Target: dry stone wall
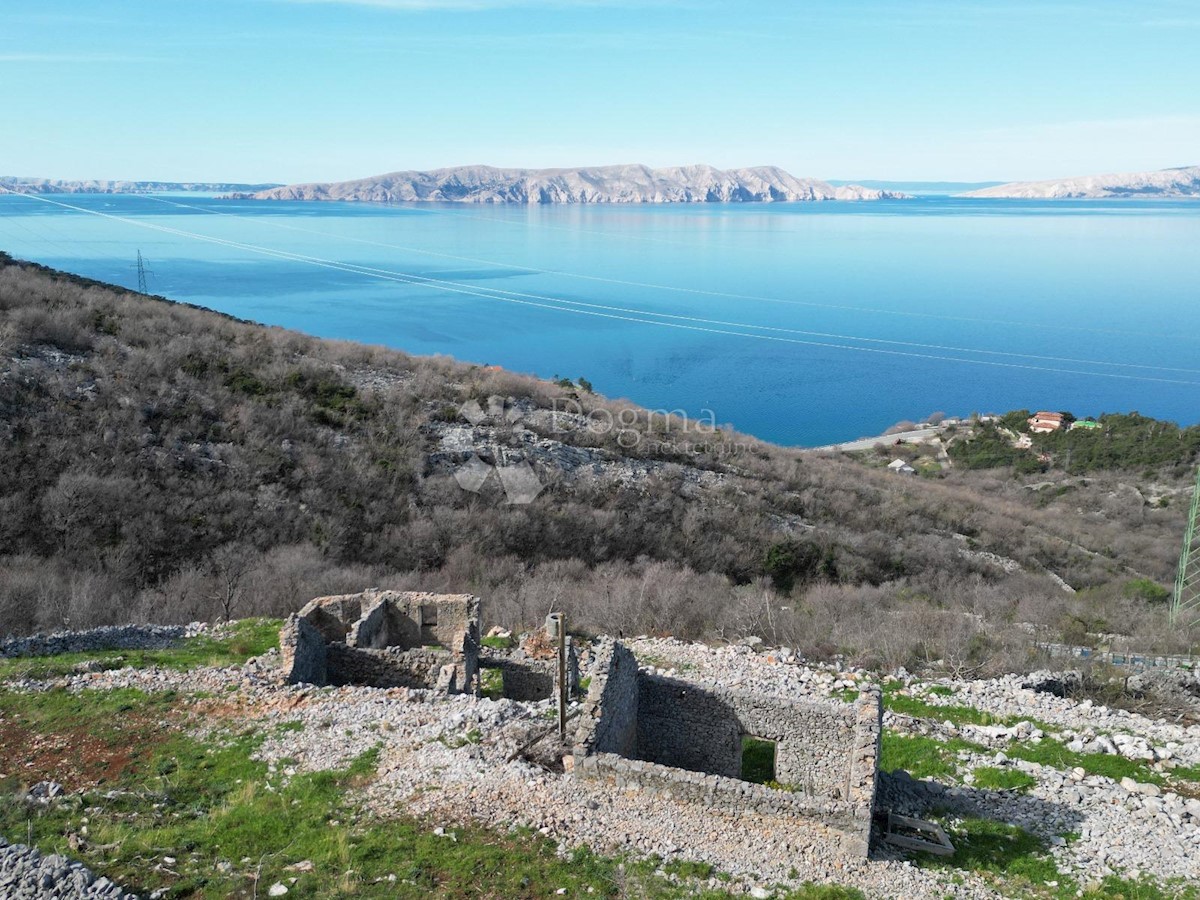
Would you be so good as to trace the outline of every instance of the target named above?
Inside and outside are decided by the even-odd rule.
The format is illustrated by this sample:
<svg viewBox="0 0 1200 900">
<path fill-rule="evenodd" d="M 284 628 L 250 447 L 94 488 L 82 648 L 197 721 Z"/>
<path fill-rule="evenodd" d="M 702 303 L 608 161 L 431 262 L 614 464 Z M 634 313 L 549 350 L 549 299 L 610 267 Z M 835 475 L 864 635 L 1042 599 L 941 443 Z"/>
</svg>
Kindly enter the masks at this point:
<svg viewBox="0 0 1200 900">
<path fill-rule="evenodd" d="M 593 652 L 594 662 L 590 673 L 591 681 L 581 716 L 582 720 L 576 735 L 576 754 L 611 753 L 632 757 L 636 755 L 638 723 L 638 663 L 632 652 L 612 639 L 604 638 Z"/>
<path fill-rule="evenodd" d="M 853 705 L 736 692 L 640 672 L 633 654 L 618 643 L 607 639 L 595 648 L 590 687 L 576 739 L 573 767 L 576 774 L 667 795 L 676 800 L 739 814 L 802 817 L 831 832 L 833 845 L 841 852 L 860 858 L 867 855 L 874 802 L 881 726 L 881 705 L 878 690 L 866 690 Z M 742 738 L 746 735 L 776 742 L 776 779 L 784 789 L 741 781 Z"/>
<path fill-rule="evenodd" d="M 517 701 L 539 701 L 553 698 L 557 676 L 557 657 L 541 655 L 535 656 L 526 652 L 524 641 L 516 647 L 506 650 L 490 648 L 484 650 L 479 661 L 480 668 L 500 670 L 503 678 L 503 697 Z M 579 661 L 575 641 L 567 637 L 567 678 L 568 688 L 572 695 L 579 689 Z"/>
<path fill-rule="evenodd" d="M 697 772 L 741 778 L 741 736 L 743 731 L 736 711 L 726 699 L 693 683 L 641 673 L 637 686 L 637 757 L 652 762 Z"/>
</svg>

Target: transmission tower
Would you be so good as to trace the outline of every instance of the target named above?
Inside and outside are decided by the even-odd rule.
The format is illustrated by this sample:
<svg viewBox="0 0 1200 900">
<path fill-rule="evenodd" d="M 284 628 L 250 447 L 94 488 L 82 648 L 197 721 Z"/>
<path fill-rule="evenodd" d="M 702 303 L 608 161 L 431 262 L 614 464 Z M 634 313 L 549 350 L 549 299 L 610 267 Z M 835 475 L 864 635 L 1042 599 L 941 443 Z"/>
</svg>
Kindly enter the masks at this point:
<svg viewBox="0 0 1200 900">
<path fill-rule="evenodd" d="M 138 277 L 138 292 L 144 294 L 148 293 L 146 275 L 154 273 L 146 267 L 141 253 L 139 248 L 137 255 L 137 261 L 136 265 Z"/>
<path fill-rule="evenodd" d="M 1198 469 L 1196 485 L 1193 493 L 1170 611 L 1170 621 L 1172 625 L 1179 624 L 1189 626 L 1200 619 L 1200 530 L 1197 526 L 1197 521 L 1200 516 L 1200 469 Z"/>
</svg>

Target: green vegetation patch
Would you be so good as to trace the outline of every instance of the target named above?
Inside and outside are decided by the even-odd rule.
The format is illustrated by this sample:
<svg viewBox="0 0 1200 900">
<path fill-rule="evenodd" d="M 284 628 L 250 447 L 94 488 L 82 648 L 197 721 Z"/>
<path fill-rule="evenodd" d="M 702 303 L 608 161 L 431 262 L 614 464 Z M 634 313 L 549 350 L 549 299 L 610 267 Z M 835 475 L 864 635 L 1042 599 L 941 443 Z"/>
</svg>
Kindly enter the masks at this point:
<svg viewBox="0 0 1200 900">
<path fill-rule="evenodd" d="M 1083 768 L 1088 774 L 1106 776 L 1117 781 L 1126 776 L 1142 782 L 1163 784 L 1165 778 L 1145 761 L 1128 759 L 1122 756 L 1099 753 L 1080 753 L 1069 750 L 1064 743 L 1054 738 L 1044 737 L 1039 743 L 1025 742 L 1014 742 L 1004 750 L 1007 756 L 1061 769 Z"/>
<path fill-rule="evenodd" d="M 125 767 L 111 786 L 125 790 L 114 800 L 97 791 L 39 808 L 22 803 L 12 783 L 0 794 L 0 833 L 28 838 L 44 852 L 63 852 L 84 860 L 91 868 L 142 894 L 161 889 L 168 898 L 213 898 L 263 896 L 276 881 L 287 885 L 295 897 L 546 897 L 564 891 L 569 896 L 669 898 L 725 895 L 694 883 L 713 875 L 710 865 L 684 862 L 670 863 L 659 873 L 659 861 L 607 859 L 583 848 L 561 857 L 554 842 L 522 828 L 503 834 L 479 828 L 454 828 L 435 835 L 431 824 L 409 817 L 381 820 L 358 809 L 354 795 L 375 777 L 379 750 L 367 751 L 342 770 L 298 774 L 289 780 L 251 757 L 265 736 L 255 729 L 217 731 L 202 741 L 179 730 L 163 731 L 158 723 L 179 704 L 179 696 L 131 691 L 29 694 L 0 691 L 0 712 L 7 726 L 18 719 L 44 743 L 53 743 L 82 727 L 97 738 L 130 736 L 120 723 L 137 720 L 161 731 L 159 741 L 143 741 L 145 752 L 138 765 Z M 837 887 L 809 886 L 785 895 L 800 900 L 857 900 L 861 895 Z M 176 860 L 157 868 L 166 855 Z"/>
<path fill-rule="evenodd" d="M 206 666 L 236 665 L 278 647 L 279 619 L 244 619 L 222 630 L 220 638 L 205 634 L 181 641 L 178 646 L 157 650 L 102 650 L 43 656 L 31 656 L 0 659 L 0 681 L 25 678 L 46 679 L 71 674 L 82 664 L 95 662 L 100 669 L 163 667 L 183 671 Z"/>
<path fill-rule="evenodd" d="M 494 700 L 501 699 L 504 695 L 504 678 L 502 670 L 494 668 L 482 668 L 480 672 L 480 691 L 483 696 Z"/>
<path fill-rule="evenodd" d="M 956 850 L 952 856 L 942 858 L 918 853 L 915 860 L 923 868 L 969 871 L 981 875 L 1001 889 L 1005 895 L 1062 900 L 1116 898 L 1131 900 L 1193 900 L 1197 897 L 1197 887 L 1178 881 L 1160 882 L 1147 878 L 1133 880 L 1111 876 L 1098 883 L 1081 885 L 1058 869 L 1056 862 L 1041 839 L 1019 827 L 987 819 L 968 818 L 941 823 Z"/>
<path fill-rule="evenodd" d="M 776 750 L 776 742 L 743 735 L 742 742 L 742 752 L 741 775 L 743 780 L 760 784 L 768 784 L 775 781 Z"/>
<path fill-rule="evenodd" d="M 906 735 L 885 728 L 881 739 L 880 770 L 887 772 L 903 769 L 916 778 L 957 778 L 959 767 L 958 753 L 965 751 L 987 753 L 986 748 L 974 743 L 958 739 L 943 741 L 920 735 Z"/>
<path fill-rule="evenodd" d="M 1022 792 L 1026 791 L 1037 783 L 1035 778 L 1016 769 L 988 766 L 978 766 L 972 772 L 975 787 L 993 790 L 1014 790 Z"/>
<path fill-rule="evenodd" d="M 1190 464 L 1200 452 L 1200 425 L 1181 429 L 1177 424 L 1132 413 L 1105 415 L 1083 427 L 1032 435 L 1032 450 L 1017 449 L 998 425 L 982 424 L 970 439 L 952 443 L 947 452 L 957 466 L 970 469 L 1013 466 L 1019 474 L 1050 468 L 1037 457 L 1041 453 L 1049 453 L 1057 466 L 1075 475 L 1104 470 L 1137 469 L 1154 470 L 1166 466 L 1180 467 Z M 1016 432 L 1029 432 L 1029 410 L 1019 410 L 1004 415 L 999 425 Z"/>
<path fill-rule="evenodd" d="M 481 642 L 483 646 L 493 649 L 502 650 L 506 650 L 514 648 L 517 643 L 516 637 L 511 635 L 504 636 L 500 635 L 491 635 L 483 638 Z"/>
<path fill-rule="evenodd" d="M 1129 759 L 1118 755 L 1076 752 L 1068 749 L 1065 743 L 1046 734 L 1038 741 L 1012 741 L 1003 749 L 1007 756 L 1060 769 L 1083 768 L 1088 774 L 1103 776 L 1118 780 L 1124 777 L 1162 785 L 1165 777 L 1144 760 Z M 956 725 L 1013 725 L 1020 721 L 1027 721 L 1043 731 L 1053 730 L 1051 725 L 1034 719 L 1010 716 L 998 716 L 967 706 L 938 706 L 914 697 L 897 693 L 899 682 L 887 682 L 882 689 L 885 708 L 897 713 L 941 722 L 948 721 Z M 1171 776 L 1179 780 L 1200 780 L 1200 769 L 1179 768 Z M 992 752 L 987 748 L 965 741 L 940 742 L 925 738 L 935 744 L 956 745 L 959 749 L 973 748 L 982 753 Z M 922 766 L 919 758 L 914 760 L 924 771 L 942 767 L 927 763 Z M 906 765 L 899 765 L 918 777 L 937 777 L 934 772 L 920 776 Z"/>
</svg>

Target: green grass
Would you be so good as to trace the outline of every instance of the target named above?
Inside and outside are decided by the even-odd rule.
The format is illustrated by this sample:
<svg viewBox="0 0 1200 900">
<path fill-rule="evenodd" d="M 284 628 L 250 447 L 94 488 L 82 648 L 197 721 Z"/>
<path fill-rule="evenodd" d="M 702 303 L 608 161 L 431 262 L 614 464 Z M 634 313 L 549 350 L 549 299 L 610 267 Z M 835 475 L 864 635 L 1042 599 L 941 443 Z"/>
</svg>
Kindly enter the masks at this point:
<svg viewBox="0 0 1200 900">
<path fill-rule="evenodd" d="M 980 766 L 973 769 L 974 787 L 993 790 L 1016 790 L 1022 792 L 1026 791 L 1037 783 L 1035 778 L 1016 769 L 987 766 Z"/>
<path fill-rule="evenodd" d="M 504 679 L 502 670 L 491 668 L 481 668 L 480 673 L 480 691 L 483 696 L 495 700 L 504 697 Z"/>
<path fill-rule="evenodd" d="M 929 719 L 941 722 L 950 721 L 956 725 L 968 724 L 985 726 L 992 725 L 1012 724 L 1019 720 L 1009 721 L 1008 717 L 997 716 L 972 707 L 952 705 L 945 706 L 932 704 L 915 697 L 899 694 L 885 690 L 883 697 L 885 709 L 912 717 Z"/>
<path fill-rule="evenodd" d="M 1109 754 L 1076 752 L 1068 750 L 1065 743 L 1046 734 L 1038 743 L 1027 741 L 1012 741 L 1003 750 L 1010 757 L 1062 769 L 1083 768 L 1088 774 L 1104 776 L 1118 780 L 1125 777 L 1161 785 L 1167 780 L 1145 760 L 1136 760 Z M 940 722 L 949 721 L 956 725 L 994 725 L 1011 726 L 1023 720 L 1044 731 L 1052 731 L 1054 727 L 1029 717 L 998 716 L 971 707 L 954 705 L 942 706 L 931 704 L 919 698 L 897 693 L 901 686 L 899 682 L 888 682 L 884 684 L 883 701 L 886 708 L 897 713 Z M 1200 781 L 1200 767 L 1180 767 L 1173 771 L 1171 778 L 1183 781 Z M 991 752 L 977 745 L 969 744 L 981 752 Z M 933 686 L 928 692 L 941 694 Z M 917 777 L 935 777 L 930 774 Z"/>
<path fill-rule="evenodd" d="M 84 661 L 99 661 L 104 668 L 144 668 L 155 666 L 186 671 L 200 667 L 238 664 L 278 646 L 278 633 L 282 622 L 274 619 L 245 619 L 231 625 L 229 633 L 218 639 L 205 634 L 181 641 L 178 646 L 157 650 L 102 650 L 44 656 L 34 656 L 0 659 L 0 681 L 24 678 L 45 679 L 67 675 Z"/>
<path fill-rule="evenodd" d="M 865 895 L 857 889 L 835 885 L 807 883 L 796 889 L 782 891 L 776 894 L 777 900 L 865 900 Z"/>
<path fill-rule="evenodd" d="M 774 742 L 745 735 L 742 739 L 742 751 L 741 778 L 746 781 L 761 784 L 769 784 L 775 782 L 776 746 Z"/>
<path fill-rule="evenodd" d="M 948 858 L 916 853 L 914 861 L 924 868 L 969 871 L 983 876 L 1009 896 L 1074 900 L 1081 897 L 1089 900 L 1197 900 L 1197 887 L 1181 882 L 1158 882 L 1148 878 L 1133 880 L 1111 876 L 1096 884 L 1082 886 L 1059 870 L 1053 857 L 1038 837 L 1016 826 L 985 819 L 968 818 L 941 823 L 957 852 Z"/>
<path fill-rule="evenodd" d="M 1098 753 L 1082 753 L 1069 750 L 1064 743 L 1054 738 L 1044 737 L 1039 743 L 1023 742 L 1014 742 L 1004 750 L 1009 757 L 1037 763 L 1060 769 L 1083 768 L 1088 774 L 1105 776 L 1117 780 L 1129 776 L 1137 781 L 1164 784 L 1164 777 L 1143 760 L 1132 760 L 1121 756 Z"/>
<path fill-rule="evenodd" d="M 511 649 L 516 646 L 518 640 L 513 636 L 503 636 L 496 635 L 484 637 L 481 642 L 484 647 L 500 650 L 506 650 Z"/>
<path fill-rule="evenodd" d="M 564 890 L 567 896 L 669 900 L 686 896 L 723 897 L 725 892 L 709 890 L 702 882 L 720 875 L 705 863 L 605 857 L 581 848 L 561 857 L 554 842 L 524 828 L 501 833 L 481 828 L 447 828 L 443 836 L 432 833 L 435 823 L 401 815 L 384 821 L 360 810 L 355 797 L 376 775 L 380 750 L 367 751 L 341 770 L 298 774 L 288 779 L 251 757 L 267 733 L 250 727 L 216 732 L 201 741 L 179 729 L 163 730 L 161 722 L 183 718 L 186 698 L 167 692 L 146 694 L 135 691 L 22 693 L 0 690 L 0 715 L 50 740 L 80 727 L 96 737 L 139 741 L 143 755 L 128 765 L 113 785 L 45 807 L 31 807 L 19 801 L 13 778 L 0 789 L 0 834 L 28 839 L 45 852 L 64 852 L 140 894 L 163 889 L 167 898 L 212 898 L 264 896 L 269 885 L 282 881 L 298 897 L 412 898 L 432 896 L 542 898 Z M 835 886 L 807 885 L 779 896 L 797 900 L 861 900 L 860 893 Z M 87 831 L 84 846 L 72 850 L 67 836 L 80 834 L 86 816 Z M 111 801 L 102 794 L 114 786 L 130 791 Z M 287 868 L 306 859 L 314 864 L 311 873 Z M 121 729 L 128 722 L 140 722 L 140 738 Z M 173 865 L 155 868 L 167 854 L 177 859 Z"/>
<path fill-rule="evenodd" d="M 982 746 L 959 739 L 943 741 L 924 736 L 902 734 L 885 729 L 882 735 L 879 767 L 882 771 L 889 772 L 903 769 L 916 778 L 957 778 L 960 763 L 956 755 L 961 751 L 988 752 Z"/>
</svg>

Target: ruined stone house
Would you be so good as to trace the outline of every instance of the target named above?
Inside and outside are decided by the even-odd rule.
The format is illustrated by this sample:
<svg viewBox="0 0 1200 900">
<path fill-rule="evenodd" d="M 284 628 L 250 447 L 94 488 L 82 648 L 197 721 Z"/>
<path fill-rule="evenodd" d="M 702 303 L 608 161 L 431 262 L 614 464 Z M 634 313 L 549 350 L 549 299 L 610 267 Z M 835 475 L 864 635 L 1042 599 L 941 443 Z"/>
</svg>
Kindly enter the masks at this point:
<svg viewBox="0 0 1200 900">
<path fill-rule="evenodd" d="M 285 680 L 322 685 L 356 684 L 379 687 L 440 688 L 452 693 L 474 690 L 477 686 L 480 643 L 479 598 L 465 593 L 453 595 L 371 589 L 361 593 L 316 598 L 287 620 L 279 636 Z"/>
<path fill-rule="evenodd" d="M 772 819 L 803 820 L 824 837 L 831 851 L 860 858 L 867 855 L 875 796 L 882 712 L 878 689 L 865 689 L 853 704 L 725 689 L 641 671 L 632 652 L 609 637 L 584 650 L 590 682 L 579 716 L 563 748 L 563 763 L 576 777 L 600 779 L 626 788 L 657 793 L 722 814 L 757 815 L 768 830 Z M 489 669 L 503 677 L 503 696 L 520 701 L 547 700 L 553 693 L 557 664 L 534 637 L 507 651 L 485 650 L 480 639 L 480 600 L 475 596 L 370 590 L 364 593 L 317 598 L 287 620 L 280 634 L 285 679 L 297 683 L 436 689 L 450 693 L 479 692 L 481 668 Z M 747 740 L 769 749 L 770 777 L 760 784 L 748 780 L 744 765 Z M 579 682 L 575 648 L 570 645 L 568 675 L 572 693 Z"/>
<path fill-rule="evenodd" d="M 595 650 L 588 693 L 576 735 L 571 766 L 577 775 L 665 795 L 679 801 L 734 814 L 750 813 L 807 820 L 827 838 L 831 850 L 854 857 L 867 857 L 875 798 L 882 712 L 878 690 L 865 690 L 853 704 L 732 691 L 640 671 L 632 652 L 608 639 Z M 743 752 L 747 739 L 770 745 L 773 758 L 772 784 L 751 783 L 743 778 Z"/>
</svg>

